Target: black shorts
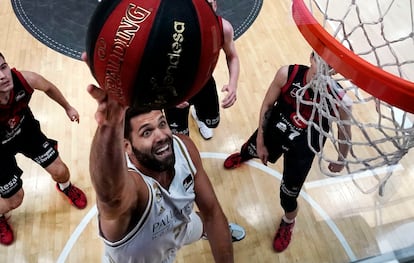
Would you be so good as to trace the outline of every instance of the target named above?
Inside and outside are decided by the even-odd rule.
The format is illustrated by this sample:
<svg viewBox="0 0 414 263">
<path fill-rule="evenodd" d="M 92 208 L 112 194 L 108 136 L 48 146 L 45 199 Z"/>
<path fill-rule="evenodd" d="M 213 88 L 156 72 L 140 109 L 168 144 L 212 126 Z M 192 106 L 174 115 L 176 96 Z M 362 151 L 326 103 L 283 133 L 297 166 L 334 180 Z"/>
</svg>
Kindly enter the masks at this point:
<svg viewBox="0 0 414 263">
<path fill-rule="evenodd" d="M 25 121 L 21 128 L 20 133 L 6 143 L 0 145 L 0 167 L 2 167 L 0 174 L 0 196 L 3 198 L 8 198 L 15 194 L 22 186 L 22 179 L 21 181 L 22 170 L 18 167 L 15 156 L 18 152 L 31 159 L 44 168 L 48 166 L 59 156 L 57 148 L 57 141 L 47 138 L 42 132 L 38 121 L 34 120 L 29 121 Z"/>
<path fill-rule="evenodd" d="M 218 126 L 220 119 L 219 106 L 218 95 L 214 78 L 212 76 L 201 90 L 201 91 L 189 100 L 189 104 L 194 106 L 199 120 L 205 123 L 207 127 L 211 128 L 215 128 Z M 189 107 L 181 109 L 177 108 L 173 108 L 165 109 L 165 114 L 168 122 L 173 133 L 176 133 L 188 135 L 189 133 L 188 125 L 189 111 Z"/>
<path fill-rule="evenodd" d="M 300 129 L 293 132 L 290 128 L 283 129 L 279 129 L 276 125 L 280 122 L 276 121 L 272 121 L 264 135 L 264 140 L 269 154 L 268 159 L 269 162 L 274 163 L 283 155 L 283 176 L 282 181 L 287 190 L 298 195 L 307 176 L 311 168 L 315 155 L 308 144 L 307 130 L 300 131 Z M 258 130 L 256 130 L 248 140 L 245 147 L 242 147 L 242 156 L 247 159 L 252 158 L 257 158 L 256 145 L 257 134 Z M 312 134 L 317 135 L 316 131 Z M 317 136 L 312 139 L 315 140 Z"/>
</svg>

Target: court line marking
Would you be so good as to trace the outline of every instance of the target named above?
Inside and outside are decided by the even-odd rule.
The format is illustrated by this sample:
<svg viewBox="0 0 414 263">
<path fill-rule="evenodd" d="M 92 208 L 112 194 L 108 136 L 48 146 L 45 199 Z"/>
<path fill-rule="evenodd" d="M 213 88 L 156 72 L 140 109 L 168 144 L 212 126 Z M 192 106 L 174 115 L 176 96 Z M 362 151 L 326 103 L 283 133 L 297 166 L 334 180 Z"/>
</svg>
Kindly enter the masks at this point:
<svg viewBox="0 0 414 263">
<path fill-rule="evenodd" d="M 86 215 L 81 221 L 75 230 L 70 237 L 64 248 L 61 253 L 57 261 L 58 263 L 62 263 L 65 262 L 70 251 L 72 250 L 73 246 L 81 234 L 92 219 L 93 218 L 97 215 L 97 208 L 95 204 L 89 211 Z"/>
<path fill-rule="evenodd" d="M 348 256 L 351 261 L 356 261 L 357 259 L 354 253 L 343 235 L 339 229 L 326 212 L 320 207 L 316 201 L 311 197 L 302 189 L 300 196 L 311 205 L 312 208 L 316 210 L 326 223 L 337 238 L 341 244 Z M 74 231 L 65 245 L 56 263 L 64 263 L 66 260 L 76 241 L 89 223 L 97 214 L 97 209 L 95 204 L 82 220 Z M 283 178 L 280 173 L 260 163 L 255 161 L 250 160 L 245 163 L 273 176 L 280 180 Z M 228 154 L 208 152 L 201 152 L 200 154 L 202 158 L 223 159 L 223 160 L 228 157 Z"/>
</svg>

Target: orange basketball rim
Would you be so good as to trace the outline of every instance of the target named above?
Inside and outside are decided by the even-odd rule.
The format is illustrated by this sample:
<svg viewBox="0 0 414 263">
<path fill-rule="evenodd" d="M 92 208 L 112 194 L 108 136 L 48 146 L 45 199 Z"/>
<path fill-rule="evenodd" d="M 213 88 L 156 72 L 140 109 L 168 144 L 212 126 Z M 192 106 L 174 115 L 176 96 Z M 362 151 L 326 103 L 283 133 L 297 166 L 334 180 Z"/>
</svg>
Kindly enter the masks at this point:
<svg viewBox="0 0 414 263">
<path fill-rule="evenodd" d="M 403 110 L 409 112 L 414 113 L 414 83 L 389 73 L 363 59 L 344 46 L 324 29 L 317 21 L 303 1 L 304 0 L 292 0 L 292 11 L 293 18 L 300 32 L 316 52 L 331 66 L 339 73 L 349 80 L 354 84 L 377 98 Z"/>
</svg>

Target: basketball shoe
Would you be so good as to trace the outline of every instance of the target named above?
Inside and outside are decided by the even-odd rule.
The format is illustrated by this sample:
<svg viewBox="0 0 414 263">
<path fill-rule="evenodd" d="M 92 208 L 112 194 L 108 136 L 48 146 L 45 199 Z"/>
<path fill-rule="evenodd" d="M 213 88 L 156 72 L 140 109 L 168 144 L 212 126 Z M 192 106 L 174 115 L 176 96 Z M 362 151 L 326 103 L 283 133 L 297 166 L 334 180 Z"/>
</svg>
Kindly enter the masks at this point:
<svg viewBox="0 0 414 263">
<path fill-rule="evenodd" d="M 281 252 L 285 250 L 288 246 L 291 240 L 293 229 L 295 222 L 291 223 L 286 223 L 282 218 L 279 228 L 276 233 L 273 243 L 274 250 L 277 252 Z"/>
<path fill-rule="evenodd" d="M 0 218 L 0 243 L 4 245 L 10 245 L 14 241 L 14 237 L 13 232 L 4 215 L 3 214 Z"/>
<path fill-rule="evenodd" d="M 82 190 L 81 190 L 72 184 L 71 184 L 66 188 L 63 190 L 61 190 L 58 183 L 56 185 L 56 189 L 60 192 L 64 194 L 69 200 L 69 202 L 79 209 L 82 209 L 86 207 L 87 203 L 87 199 L 85 195 Z"/>
<path fill-rule="evenodd" d="M 232 239 L 232 242 L 236 242 L 240 241 L 245 238 L 246 234 L 245 229 L 241 226 L 237 224 L 233 223 L 229 223 L 229 227 Z M 208 240 L 206 233 L 203 233 L 202 237 L 203 238 L 201 239 Z"/>
<path fill-rule="evenodd" d="M 234 153 L 227 157 L 224 162 L 224 167 L 227 169 L 233 169 L 239 167 L 244 161 L 241 155 L 238 151 L 237 153 Z"/>
<path fill-rule="evenodd" d="M 232 242 L 236 242 L 240 241 L 245 238 L 246 234 L 245 229 L 241 226 L 237 224 L 233 223 L 229 223 L 229 228 L 231 233 L 232 241 Z"/>
<path fill-rule="evenodd" d="M 191 107 L 191 114 L 193 118 L 196 122 L 200 133 L 205 140 L 208 140 L 212 138 L 213 136 L 213 129 L 207 127 L 205 123 L 199 120 L 194 107 Z"/>
</svg>

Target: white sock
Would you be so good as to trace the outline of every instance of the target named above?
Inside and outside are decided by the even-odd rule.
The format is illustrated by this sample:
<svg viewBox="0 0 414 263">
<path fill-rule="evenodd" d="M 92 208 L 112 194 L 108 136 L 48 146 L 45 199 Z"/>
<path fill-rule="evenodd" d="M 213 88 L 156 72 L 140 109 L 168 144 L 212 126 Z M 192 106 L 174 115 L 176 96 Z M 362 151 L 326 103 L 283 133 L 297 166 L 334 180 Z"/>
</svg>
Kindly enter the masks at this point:
<svg viewBox="0 0 414 263">
<path fill-rule="evenodd" d="M 282 220 L 286 223 L 290 224 L 294 222 L 295 222 L 295 218 L 293 219 L 289 219 L 284 215 L 283 214 Z"/>
<path fill-rule="evenodd" d="M 59 187 L 62 191 L 67 188 L 70 184 L 70 180 L 66 181 L 68 182 L 62 183 L 58 183 L 59 185 Z"/>
</svg>

